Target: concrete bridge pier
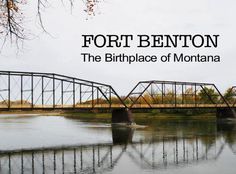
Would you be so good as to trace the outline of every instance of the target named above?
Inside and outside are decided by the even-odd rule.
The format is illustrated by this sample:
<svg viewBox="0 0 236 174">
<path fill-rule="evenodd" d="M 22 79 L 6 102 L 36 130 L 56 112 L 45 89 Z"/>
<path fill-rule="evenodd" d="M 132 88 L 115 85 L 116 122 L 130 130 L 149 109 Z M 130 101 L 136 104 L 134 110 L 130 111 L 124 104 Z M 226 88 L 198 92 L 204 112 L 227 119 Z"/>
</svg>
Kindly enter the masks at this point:
<svg viewBox="0 0 236 174">
<path fill-rule="evenodd" d="M 126 123 L 130 124 L 134 122 L 133 121 L 132 112 L 127 108 L 124 108 L 120 109 L 114 109 L 112 112 L 112 123 Z"/>
<path fill-rule="evenodd" d="M 113 144 L 123 144 L 128 145 L 126 144 L 132 143 L 133 133 L 134 135 L 134 129 L 133 129 L 129 127 L 120 126 L 116 126 L 114 123 L 112 126 L 112 136 Z"/>
<path fill-rule="evenodd" d="M 230 118 L 235 119 L 236 119 L 236 112 L 234 108 L 217 108 L 216 117 L 220 119 Z"/>
</svg>

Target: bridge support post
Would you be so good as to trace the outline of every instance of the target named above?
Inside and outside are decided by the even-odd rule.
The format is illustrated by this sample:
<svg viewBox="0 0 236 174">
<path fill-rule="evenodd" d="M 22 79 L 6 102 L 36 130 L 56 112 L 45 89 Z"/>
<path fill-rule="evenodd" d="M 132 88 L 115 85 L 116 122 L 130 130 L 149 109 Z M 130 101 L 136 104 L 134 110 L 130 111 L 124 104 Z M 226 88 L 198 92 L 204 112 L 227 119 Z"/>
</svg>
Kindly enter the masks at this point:
<svg viewBox="0 0 236 174">
<path fill-rule="evenodd" d="M 236 119 L 236 111 L 232 108 L 217 108 L 216 117 L 219 119 L 231 118 Z"/>
<path fill-rule="evenodd" d="M 125 108 L 123 109 L 114 109 L 112 112 L 112 123 L 129 123 L 129 124 L 133 122 L 132 112 L 129 109 Z"/>
</svg>

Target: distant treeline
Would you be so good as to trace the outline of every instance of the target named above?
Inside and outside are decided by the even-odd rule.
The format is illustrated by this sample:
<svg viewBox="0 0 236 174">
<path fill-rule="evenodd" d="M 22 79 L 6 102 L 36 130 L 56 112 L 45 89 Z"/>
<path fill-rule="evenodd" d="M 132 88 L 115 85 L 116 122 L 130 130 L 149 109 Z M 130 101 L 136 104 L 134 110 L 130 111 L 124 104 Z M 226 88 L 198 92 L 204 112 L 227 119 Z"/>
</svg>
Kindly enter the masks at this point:
<svg viewBox="0 0 236 174">
<path fill-rule="evenodd" d="M 168 91 L 164 94 L 159 93 L 157 94 L 151 94 L 147 92 L 146 92 L 141 96 L 133 96 L 126 98 L 125 96 L 121 96 L 121 100 L 123 100 L 125 104 L 133 104 L 134 102 L 137 104 L 148 104 L 146 103 L 153 104 L 174 104 L 176 101 L 176 104 L 194 104 L 195 102 L 201 104 L 214 104 L 224 103 L 224 98 L 229 104 L 233 104 L 236 100 L 236 91 L 231 89 L 231 88 L 227 89 L 223 95 L 222 96 L 214 89 L 205 87 L 195 94 L 195 92 L 193 88 L 189 88 L 182 94 L 180 93 L 175 95 L 172 91 Z M 107 103 L 107 100 L 103 99 L 95 99 L 93 102 L 95 104 L 103 104 Z M 116 97 L 111 97 L 111 103 L 114 104 L 121 104 L 120 100 Z M 91 104 L 92 100 L 88 101 L 82 103 Z"/>
</svg>

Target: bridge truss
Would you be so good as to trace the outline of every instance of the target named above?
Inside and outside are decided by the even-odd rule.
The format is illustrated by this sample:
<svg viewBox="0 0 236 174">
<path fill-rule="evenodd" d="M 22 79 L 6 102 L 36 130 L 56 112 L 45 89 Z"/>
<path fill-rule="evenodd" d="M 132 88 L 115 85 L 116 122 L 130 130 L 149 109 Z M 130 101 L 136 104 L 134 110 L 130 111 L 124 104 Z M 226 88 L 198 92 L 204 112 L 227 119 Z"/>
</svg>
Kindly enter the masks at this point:
<svg viewBox="0 0 236 174">
<path fill-rule="evenodd" d="M 94 109 L 99 108 L 101 109 L 122 108 L 126 107 L 122 100 L 112 87 L 109 85 L 95 82 L 72 77 L 51 73 L 28 72 L 8 71 L 0 71 L 0 109 L 77 109 Z"/>
<path fill-rule="evenodd" d="M 142 109 L 149 109 L 156 108 L 160 109 L 165 108 L 231 108 L 235 106 L 236 102 L 232 103 L 228 102 L 222 95 L 218 89 L 214 84 L 206 83 L 183 82 L 171 81 L 159 81 L 155 80 L 151 81 L 141 81 L 133 88 L 126 98 L 122 99 L 110 85 L 95 82 L 53 73 L 28 72 L 8 71 L 0 71 L 0 110 L 21 109 L 89 109 L 110 109 L 121 108 Z M 236 86 L 231 89 L 236 93 Z"/>
<path fill-rule="evenodd" d="M 227 102 L 218 89 L 214 84 L 206 83 L 181 82 L 171 81 L 158 81 L 154 80 L 152 81 L 142 81 L 137 84 L 131 91 L 124 100 L 127 105 L 131 108 L 222 108 L 220 107 L 227 108 L 231 108 L 230 104 Z"/>
</svg>

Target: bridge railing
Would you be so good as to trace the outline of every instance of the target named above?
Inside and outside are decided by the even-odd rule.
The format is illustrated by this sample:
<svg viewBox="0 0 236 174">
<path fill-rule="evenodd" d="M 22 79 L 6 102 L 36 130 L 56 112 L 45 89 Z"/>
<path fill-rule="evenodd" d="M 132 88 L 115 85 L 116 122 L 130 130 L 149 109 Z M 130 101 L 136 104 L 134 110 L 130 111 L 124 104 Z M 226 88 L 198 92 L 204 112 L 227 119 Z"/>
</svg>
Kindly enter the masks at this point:
<svg viewBox="0 0 236 174">
<path fill-rule="evenodd" d="M 109 85 L 105 84 L 81 79 L 73 77 L 51 73 L 28 72 L 8 71 L 0 71 L 0 109 L 17 109 L 32 108 L 30 109 L 51 108 L 53 109 L 58 108 L 91 108 L 89 109 L 98 108 L 111 108 L 116 106 L 114 105 L 119 105 L 119 107 L 127 107 L 122 100 L 113 88 Z"/>
</svg>

